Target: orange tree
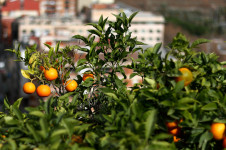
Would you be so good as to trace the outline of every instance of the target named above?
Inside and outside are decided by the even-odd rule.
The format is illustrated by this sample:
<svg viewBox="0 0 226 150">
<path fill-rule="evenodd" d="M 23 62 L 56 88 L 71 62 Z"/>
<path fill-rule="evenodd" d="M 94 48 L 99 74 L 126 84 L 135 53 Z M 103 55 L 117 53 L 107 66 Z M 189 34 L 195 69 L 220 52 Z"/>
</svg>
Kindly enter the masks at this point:
<svg viewBox="0 0 226 150">
<path fill-rule="evenodd" d="M 28 106 L 25 113 L 19 109 L 22 98 L 18 99 L 14 104 L 10 105 L 6 97 L 4 101 L 4 108 L 0 115 L 1 149 L 82 149 L 110 149 L 114 150 L 123 149 L 151 149 L 155 150 L 168 149 L 222 149 L 225 144 L 225 139 L 217 138 L 225 135 L 225 125 L 226 112 L 225 108 L 226 104 L 225 86 L 226 71 L 224 67 L 225 63 L 217 61 L 217 57 L 214 53 L 209 54 L 193 51 L 197 46 L 208 41 L 204 39 L 197 40 L 190 44 L 184 35 L 179 33 L 167 47 L 168 51 L 164 57 L 160 53 L 161 43 L 157 43 L 154 47 L 143 49 L 140 45 L 145 44 L 137 41 L 136 37 L 132 37 L 129 28 L 136 13 L 128 17 L 123 12 L 116 16 L 115 22 L 100 17 L 98 24 L 89 23 L 94 27 L 87 38 L 77 34 L 73 37 L 84 42 L 87 48 L 75 45 L 59 49 L 59 42 L 55 48 L 46 45 L 50 52 L 37 51 L 35 47 L 27 48 L 25 58 L 20 57 L 20 50 L 9 50 L 15 53 L 19 60 L 28 65 L 28 70 L 22 70 L 22 74 L 38 84 L 47 84 L 54 88 L 55 93 L 45 101 L 40 100 L 40 105 L 34 108 Z M 70 78 L 70 72 L 77 73 L 88 68 L 89 72 L 84 74 L 94 74 L 85 80 L 78 74 L 73 80 L 77 82 L 76 89 L 69 93 L 65 89 L 66 83 Z M 128 89 L 126 85 L 124 68 L 131 68 L 133 72 L 130 77 L 140 76 L 143 81 Z M 51 67 L 57 69 L 58 75 L 56 79 L 51 81 L 45 78 L 44 72 Z M 86 59 L 80 59 L 75 65 L 70 56 L 74 54 L 76 49 L 86 53 Z M 185 86 L 186 79 L 180 68 L 186 68 L 192 72 L 188 74 L 190 80 Z M 211 129 L 212 124 L 221 123 L 221 129 Z M 134 60 L 130 55 L 138 51 L 138 59 Z M 118 78 L 119 73 L 124 77 L 122 79 Z"/>
</svg>

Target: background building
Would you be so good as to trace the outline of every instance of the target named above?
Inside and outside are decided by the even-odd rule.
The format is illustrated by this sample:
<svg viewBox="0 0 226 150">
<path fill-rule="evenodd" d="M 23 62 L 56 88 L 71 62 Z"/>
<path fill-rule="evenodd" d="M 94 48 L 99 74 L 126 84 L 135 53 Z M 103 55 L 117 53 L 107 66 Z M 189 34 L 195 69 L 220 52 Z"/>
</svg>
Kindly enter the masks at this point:
<svg viewBox="0 0 226 150">
<path fill-rule="evenodd" d="M 39 0 L 22 0 L 24 1 L 20 0 L 6 0 L 6 4 L 5 5 L 2 9 L 2 13 L 3 17 L 9 17 L 16 18 L 21 16 L 24 15 L 36 16 L 39 15 Z"/>
<path fill-rule="evenodd" d="M 76 2 L 78 0 L 40 0 L 40 15 L 55 16 L 61 17 L 64 16 L 66 17 L 71 16 L 75 16 L 76 14 L 76 7 L 77 9 Z"/>
</svg>

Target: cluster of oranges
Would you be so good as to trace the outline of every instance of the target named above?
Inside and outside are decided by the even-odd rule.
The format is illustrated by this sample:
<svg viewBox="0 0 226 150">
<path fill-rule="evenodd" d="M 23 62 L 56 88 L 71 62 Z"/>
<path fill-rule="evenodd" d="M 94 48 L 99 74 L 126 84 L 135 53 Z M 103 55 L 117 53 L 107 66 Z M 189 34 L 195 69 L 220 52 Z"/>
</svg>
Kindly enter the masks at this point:
<svg viewBox="0 0 226 150">
<path fill-rule="evenodd" d="M 37 95 L 41 97 L 46 97 L 50 95 L 51 94 L 51 90 L 49 86 L 43 84 L 38 86 L 36 90 L 35 84 L 31 82 L 26 82 L 23 87 L 23 91 L 28 94 L 31 94 L 35 92 L 36 91 Z M 58 78 L 58 73 L 56 69 L 51 67 L 47 70 L 42 66 L 40 66 L 40 68 L 44 73 L 44 77 L 45 75 L 46 80 L 51 81 L 52 81 Z M 74 91 L 77 87 L 78 85 L 76 81 L 74 80 L 69 80 L 65 83 L 63 83 L 63 84 L 68 92 L 70 92 Z M 88 73 L 83 75 L 83 81 L 84 81 L 88 78 L 93 78 L 94 80 L 94 77 L 92 73 Z"/>
<path fill-rule="evenodd" d="M 223 148 L 226 148 L 226 140 L 225 131 L 226 127 L 224 123 L 212 123 L 210 132 L 213 134 L 213 138 L 216 140 L 223 140 L 222 144 Z"/>
<path fill-rule="evenodd" d="M 210 131 L 213 134 L 213 138 L 216 140 L 223 140 L 222 144 L 224 149 L 225 147 L 226 149 L 226 134 L 225 136 L 226 127 L 224 123 L 212 123 Z M 181 139 L 176 136 L 180 136 L 181 134 L 181 127 L 178 126 L 178 124 L 184 120 L 180 119 L 182 120 L 178 121 L 177 120 L 172 122 L 166 122 L 166 126 L 168 130 L 169 133 L 173 135 L 174 142 L 177 142 Z"/>
<path fill-rule="evenodd" d="M 37 95 L 41 97 L 46 97 L 50 95 L 51 94 L 51 90 L 49 86 L 48 85 L 44 85 L 44 84 L 38 86 L 37 89 L 37 91 L 35 86 L 33 82 L 28 82 L 26 83 L 25 83 L 23 87 L 23 91 L 28 94 L 31 94 L 35 92 L 35 89 L 37 94 Z M 49 70 L 46 70 L 42 65 L 40 68 L 44 73 L 45 78 L 50 81 L 57 79 L 58 75 L 58 74 L 57 70 L 53 68 L 49 68 Z"/>
<path fill-rule="evenodd" d="M 166 122 L 166 126 L 168 130 L 168 134 L 169 133 L 173 135 L 173 138 L 174 142 L 177 142 L 181 139 L 177 137 L 181 135 L 181 127 L 178 126 L 178 124 L 184 120 L 180 119 L 182 120 L 178 121 L 177 120 L 172 122 Z"/>
</svg>

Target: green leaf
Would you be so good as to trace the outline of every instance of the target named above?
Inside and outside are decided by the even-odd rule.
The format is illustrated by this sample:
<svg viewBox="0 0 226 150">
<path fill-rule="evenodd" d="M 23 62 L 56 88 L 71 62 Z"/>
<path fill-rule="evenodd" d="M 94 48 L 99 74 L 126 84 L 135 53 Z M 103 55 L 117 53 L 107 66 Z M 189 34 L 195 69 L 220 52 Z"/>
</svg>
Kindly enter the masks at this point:
<svg viewBox="0 0 226 150">
<path fill-rule="evenodd" d="M 211 133 L 208 131 L 206 131 L 206 132 L 202 134 L 199 140 L 199 148 L 203 149 L 201 150 L 206 150 L 207 142 L 212 139 L 213 136 L 212 133 Z"/>
<path fill-rule="evenodd" d="M 35 61 L 37 60 L 38 54 L 39 53 L 33 53 L 29 59 L 29 64 L 31 64 Z"/>
<path fill-rule="evenodd" d="M 13 112 L 17 117 L 20 121 L 21 120 L 23 119 L 22 112 L 15 106 L 12 107 Z"/>
<path fill-rule="evenodd" d="M 115 93 L 114 90 L 107 88 L 99 88 L 101 89 L 97 89 L 110 97 L 115 98 L 113 99 L 118 100 L 118 98 Z"/>
<path fill-rule="evenodd" d="M 177 82 L 175 87 L 174 90 L 176 93 L 180 92 L 184 87 L 184 80 Z"/>
<path fill-rule="evenodd" d="M 90 25 L 97 29 L 98 31 L 102 32 L 102 30 L 103 30 L 101 26 L 94 23 L 89 23 L 86 25 Z"/>
<path fill-rule="evenodd" d="M 153 88 L 157 87 L 156 86 L 156 81 L 153 79 L 148 78 L 144 78 L 145 81 Z"/>
<path fill-rule="evenodd" d="M 201 44 L 210 42 L 210 40 L 204 39 L 199 39 L 197 40 L 196 40 L 192 43 L 191 48 L 194 48 Z"/>
<path fill-rule="evenodd" d="M 77 66 L 79 66 L 85 63 L 86 62 L 88 61 L 85 59 L 79 59 L 77 63 Z"/>
<path fill-rule="evenodd" d="M 185 97 L 181 99 L 178 101 L 178 104 L 183 104 L 192 103 L 199 102 L 194 99 L 189 97 Z"/>
<path fill-rule="evenodd" d="M 85 140 L 86 141 L 91 145 L 94 146 L 96 143 L 98 136 L 97 134 L 93 132 L 88 132 L 90 133 L 86 133 Z"/>
<path fill-rule="evenodd" d="M 21 69 L 21 73 L 23 77 L 31 80 L 30 75 L 28 72 L 28 70 L 25 70 Z"/>
<path fill-rule="evenodd" d="M 214 110 L 218 109 L 217 104 L 214 102 L 210 103 L 209 103 L 202 107 L 201 109 L 204 110 L 208 111 L 213 110 Z"/>
<path fill-rule="evenodd" d="M 103 15 L 101 15 L 98 22 L 98 25 L 102 26 L 103 22 Z"/>
<path fill-rule="evenodd" d="M 44 45 L 48 47 L 50 50 L 51 48 L 52 47 L 48 44 L 44 43 Z"/>
<path fill-rule="evenodd" d="M 7 98 L 4 98 L 4 106 L 8 109 L 10 109 L 10 104 Z"/>
<path fill-rule="evenodd" d="M 100 37 L 102 36 L 102 33 L 100 31 L 91 29 L 89 30 L 88 31 L 92 34 L 94 34 Z"/>
<path fill-rule="evenodd" d="M 136 41 L 136 45 L 148 45 L 140 41 Z"/>
<path fill-rule="evenodd" d="M 49 114 L 50 112 L 50 108 L 51 110 L 50 106 L 52 98 L 51 98 L 47 99 L 47 100 L 44 104 L 44 109 L 46 114 Z"/>
<path fill-rule="evenodd" d="M 66 118 L 67 119 L 63 118 L 62 121 L 63 125 L 67 130 L 69 136 L 71 137 L 73 133 L 73 129 L 74 131 L 73 126 L 75 125 L 73 125 L 75 121 L 74 119 Z"/>
<path fill-rule="evenodd" d="M 136 12 L 132 14 L 129 18 L 129 23 L 131 23 L 133 19 L 137 14 L 139 12 Z"/>
<path fill-rule="evenodd" d="M 11 147 L 10 149 L 13 150 L 17 150 L 17 145 L 15 140 L 11 139 L 9 139 L 9 143 Z"/>
<path fill-rule="evenodd" d="M 59 46 L 61 42 L 57 42 L 56 46 L 55 47 L 55 53 L 58 53 L 59 49 Z"/>
<path fill-rule="evenodd" d="M 54 49 L 52 48 L 50 48 L 48 54 L 48 56 L 50 59 L 53 54 Z"/>
<path fill-rule="evenodd" d="M 21 102 L 23 99 L 23 97 L 20 98 L 16 100 L 18 101 L 14 102 L 13 106 L 14 106 L 19 109 Z"/>
<path fill-rule="evenodd" d="M 68 93 L 67 93 L 63 95 L 58 98 L 59 100 L 63 100 L 67 98 L 73 94 L 75 92 L 70 92 Z"/>
<path fill-rule="evenodd" d="M 105 114 L 102 115 L 104 119 L 107 119 L 105 120 L 111 123 L 113 122 L 113 118 L 112 118 L 109 116 Z"/>
<path fill-rule="evenodd" d="M 148 112 L 148 116 L 147 119 L 145 123 L 145 139 L 147 142 L 150 136 L 154 130 L 154 126 L 156 122 L 156 118 L 157 112 L 156 110 L 151 110 Z"/>
<path fill-rule="evenodd" d="M 186 110 L 191 109 L 195 106 L 192 105 L 184 104 L 177 104 L 175 108 L 175 109 L 180 110 Z"/>
<path fill-rule="evenodd" d="M 13 117 L 9 116 L 5 116 L 4 119 L 6 124 L 11 125 L 17 125 L 19 123 L 17 119 L 16 121 Z"/>
<path fill-rule="evenodd" d="M 88 42 L 88 40 L 83 36 L 79 35 L 75 35 L 71 38 L 73 38 L 82 40 L 86 45 Z"/>
<path fill-rule="evenodd" d="M 160 104 L 166 107 L 168 106 L 172 106 L 174 104 L 169 100 L 165 100 L 160 103 Z"/>
<path fill-rule="evenodd" d="M 51 135 L 50 137 L 53 138 L 57 136 L 66 135 L 68 133 L 67 129 L 55 129 Z"/>
<path fill-rule="evenodd" d="M 44 118 L 40 118 L 39 122 L 41 127 L 41 132 L 43 136 L 43 138 L 46 138 L 48 135 L 48 126 L 46 118 L 42 117 Z"/>
<path fill-rule="evenodd" d="M 154 54 L 157 54 L 159 51 L 161 47 L 162 43 L 159 43 L 155 44 L 155 45 L 152 51 Z"/>
<path fill-rule="evenodd" d="M 27 123 L 26 126 L 29 131 L 33 136 L 36 142 L 39 142 L 41 140 L 40 137 L 36 131 L 33 126 Z"/>
<path fill-rule="evenodd" d="M 32 111 L 28 114 L 39 117 L 41 118 L 46 116 L 45 115 L 43 112 L 36 110 L 34 111 Z"/>
<path fill-rule="evenodd" d="M 130 79 L 136 76 L 137 75 L 139 74 L 137 73 L 133 73 L 131 74 L 130 75 Z"/>
</svg>

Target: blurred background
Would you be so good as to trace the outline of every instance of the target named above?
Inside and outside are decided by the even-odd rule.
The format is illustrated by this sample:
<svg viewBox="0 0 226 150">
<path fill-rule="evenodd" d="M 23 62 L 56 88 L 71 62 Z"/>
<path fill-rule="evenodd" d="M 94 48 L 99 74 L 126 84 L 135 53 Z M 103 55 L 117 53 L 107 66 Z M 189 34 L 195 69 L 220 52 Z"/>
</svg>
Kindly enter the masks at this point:
<svg viewBox="0 0 226 150">
<path fill-rule="evenodd" d="M 22 89 L 23 85 L 26 81 L 21 75 L 20 70 L 26 68 L 23 63 L 15 62 L 16 57 L 11 53 L 4 51 L 6 49 L 11 49 L 17 47 L 20 42 L 21 46 L 21 52 L 23 53 L 26 47 L 37 43 L 38 50 L 45 50 L 44 43 L 54 46 L 57 42 L 61 41 L 61 47 L 72 44 L 82 44 L 71 37 L 76 34 L 88 36 L 87 30 L 91 27 L 84 25 L 89 22 L 98 22 L 99 16 L 109 17 L 109 20 L 114 20 L 112 14 L 117 14 L 123 11 L 129 16 L 134 12 L 139 11 L 138 15 L 134 18 L 133 23 L 130 29 L 132 32 L 132 36 L 137 36 L 138 40 L 142 41 L 152 47 L 155 43 L 162 42 L 164 46 L 171 42 L 172 38 L 180 31 L 187 36 L 190 41 L 194 41 L 198 38 L 206 38 L 211 40 L 211 42 L 203 45 L 200 49 L 206 52 L 215 52 L 219 57 L 219 61 L 226 61 L 226 0 L 138 0 L 0 0 L 0 106 L 3 102 L 3 100 L 6 96 L 11 103 L 20 97 L 25 97 L 24 105 L 34 106 L 37 105 L 37 99 L 35 94 L 29 95 L 23 93 Z M 166 51 L 163 46 L 162 53 Z M 79 56 L 84 55 L 83 53 L 78 53 Z M 79 58 L 75 55 L 75 61 Z"/>
</svg>

